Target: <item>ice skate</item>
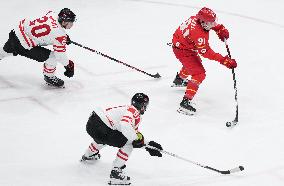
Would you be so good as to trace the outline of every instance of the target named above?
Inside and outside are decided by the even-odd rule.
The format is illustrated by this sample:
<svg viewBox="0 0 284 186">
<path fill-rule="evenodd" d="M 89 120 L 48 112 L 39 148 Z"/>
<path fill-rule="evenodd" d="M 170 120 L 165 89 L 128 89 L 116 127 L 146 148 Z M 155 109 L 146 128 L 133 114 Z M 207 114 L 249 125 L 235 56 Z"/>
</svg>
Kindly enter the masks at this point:
<svg viewBox="0 0 284 186">
<path fill-rule="evenodd" d="M 196 113 L 196 109 L 192 106 L 192 104 L 191 100 L 185 97 L 184 97 L 181 103 L 180 102 L 180 107 L 177 111 L 180 113 L 187 115 L 194 115 Z"/>
<path fill-rule="evenodd" d="M 89 156 L 85 156 L 85 154 L 83 155 L 80 161 L 83 162 L 89 162 L 87 163 L 92 162 L 94 162 L 100 159 L 101 155 L 100 156 L 99 152 L 98 152 L 94 154 Z"/>
<path fill-rule="evenodd" d="M 186 79 L 179 78 L 181 77 L 179 75 L 178 72 L 174 80 L 172 85 L 170 86 L 173 87 L 186 87 L 188 83 L 188 80 Z"/>
<path fill-rule="evenodd" d="M 110 177 L 110 181 L 107 183 L 110 185 L 128 185 L 132 184 L 130 182 L 130 177 L 125 175 L 125 172 L 124 174 L 123 169 L 127 166 L 125 165 L 121 167 L 114 167 L 111 172 Z"/>
<path fill-rule="evenodd" d="M 59 78 L 58 78 L 55 76 L 49 76 L 51 77 L 44 75 L 44 79 L 48 85 L 55 87 L 61 88 L 65 88 L 64 85 L 64 81 Z"/>
</svg>

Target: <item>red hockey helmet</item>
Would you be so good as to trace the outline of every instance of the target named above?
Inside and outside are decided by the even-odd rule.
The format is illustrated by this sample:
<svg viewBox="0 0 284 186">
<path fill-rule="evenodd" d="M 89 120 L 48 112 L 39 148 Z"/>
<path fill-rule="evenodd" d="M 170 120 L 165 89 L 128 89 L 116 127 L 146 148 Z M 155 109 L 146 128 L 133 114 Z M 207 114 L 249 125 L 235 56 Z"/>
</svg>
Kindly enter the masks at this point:
<svg viewBox="0 0 284 186">
<path fill-rule="evenodd" d="M 213 10 L 210 9 L 206 7 L 204 7 L 197 13 L 196 17 L 201 21 L 206 22 L 215 22 L 216 18 L 217 18 L 216 15 Z"/>
</svg>

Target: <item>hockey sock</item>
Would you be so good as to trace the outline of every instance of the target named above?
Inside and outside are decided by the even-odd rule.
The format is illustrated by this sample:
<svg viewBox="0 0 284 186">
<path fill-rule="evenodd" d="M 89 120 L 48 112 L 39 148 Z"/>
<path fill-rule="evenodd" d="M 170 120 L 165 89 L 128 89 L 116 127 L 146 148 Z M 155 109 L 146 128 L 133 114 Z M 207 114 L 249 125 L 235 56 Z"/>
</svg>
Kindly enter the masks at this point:
<svg viewBox="0 0 284 186">
<path fill-rule="evenodd" d="M 44 63 L 43 68 L 43 74 L 49 77 L 54 76 L 54 73 L 56 69 L 56 66 L 51 65 Z"/>
<path fill-rule="evenodd" d="M 185 97 L 189 98 L 191 101 L 197 92 L 199 87 L 199 86 L 202 82 L 205 79 L 206 75 L 205 73 L 201 73 L 203 74 L 193 75 L 191 79 L 188 83 L 185 94 Z"/>
</svg>

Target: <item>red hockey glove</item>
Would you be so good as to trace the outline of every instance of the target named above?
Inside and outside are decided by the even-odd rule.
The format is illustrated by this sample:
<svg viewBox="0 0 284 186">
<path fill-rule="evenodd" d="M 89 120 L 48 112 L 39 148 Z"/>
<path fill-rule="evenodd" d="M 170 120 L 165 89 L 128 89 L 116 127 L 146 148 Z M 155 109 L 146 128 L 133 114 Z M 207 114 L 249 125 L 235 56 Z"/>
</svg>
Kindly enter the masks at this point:
<svg viewBox="0 0 284 186">
<path fill-rule="evenodd" d="M 225 66 L 230 69 L 232 69 L 237 67 L 237 64 L 235 59 L 231 59 L 228 55 L 226 56 L 225 56 L 223 60 L 222 59 L 221 64 Z"/>
<path fill-rule="evenodd" d="M 65 70 L 64 75 L 70 78 L 71 77 L 73 77 L 74 73 L 74 65 L 73 61 L 69 60 L 69 63 L 66 67 L 65 65 L 66 72 Z"/>
<path fill-rule="evenodd" d="M 220 40 L 224 41 L 225 38 L 227 40 L 229 37 L 229 31 L 221 24 L 219 25 L 218 25 L 212 29 L 215 30 Z"/>
<path fill-rule="evenodd" d="M 133 149 L 134 148 L 140 148 L 144 146 L 145 146 L 144 141 L 144 135 L 143 137 L 142 133 L 138 132 L 137 135 L 137 139 L 132 142 Z"/>
</svg>

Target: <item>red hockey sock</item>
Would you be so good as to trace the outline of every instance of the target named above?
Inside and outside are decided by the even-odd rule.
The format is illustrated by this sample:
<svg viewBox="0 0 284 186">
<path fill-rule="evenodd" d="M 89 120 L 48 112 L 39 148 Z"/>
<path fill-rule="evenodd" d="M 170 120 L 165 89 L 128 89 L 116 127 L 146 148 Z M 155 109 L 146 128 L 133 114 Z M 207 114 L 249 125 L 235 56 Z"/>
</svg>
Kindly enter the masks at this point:
<svg viewBox="0 0 284 186">
<path fill-rule="evenodd" d="M 204 73 L 201 74 L 193 75 L 191 79 L 188 83 L 185 94 L 185 97 L 189 98 L 191 101 L 197 92 L 199 87 L 199 86 L 205 78 L 206 76 L 206 74 Z"/>
<path fill-rule="evenodd" d="M 199 87 L 196 83 L 194 83 L 191 81 L 189 81 L 186 89 L 185 96 L 186 97 L 191 100 L 192 100 L 196 93 Z"/>
</svg>

